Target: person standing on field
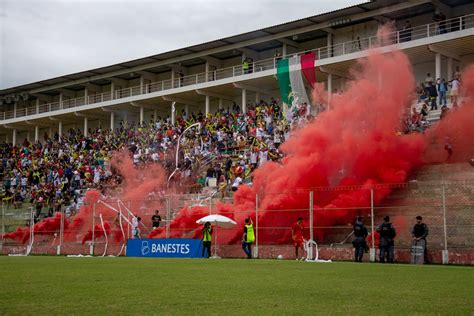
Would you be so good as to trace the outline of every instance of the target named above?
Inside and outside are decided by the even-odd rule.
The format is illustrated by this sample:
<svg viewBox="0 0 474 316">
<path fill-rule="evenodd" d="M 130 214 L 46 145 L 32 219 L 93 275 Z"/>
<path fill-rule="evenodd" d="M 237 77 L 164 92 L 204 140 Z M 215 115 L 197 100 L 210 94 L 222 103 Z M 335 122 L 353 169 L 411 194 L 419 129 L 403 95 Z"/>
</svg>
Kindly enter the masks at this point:
<svg viewBox="0 0 474 316">
<path fill-rule="evenodd" d="M 390 223 L 390 219 L 389 215 L 384 217 L 384 222 L 377 227 L 377 231 L 380 235 L 380 240 L 379 247 L 380 251 L 379 258 L 381 263 L 394 263 L 394 239 L 396 235 L 396 230 L 392 223 Z"/>
<path fill-rule="evenodd" d="M 368 231 L 366 226 L 363 224 L 361 216 L 358 216 L 355 224 L 353 227 L 354 240 L 352 242 L 353 246 L 355 249 L 355 262 L 362 262 L 363 255 L 367 244 L 366 243 L 366 239 L 368 235 Z"/>
<path fill-rule="evenodd" d="M 152 223 L 152 229 L 155 230 L 155 229 L 159 228 L 161 220 L 162 220 L 158 210 L 155 210 L 155 214 L 151 217 Z"/>
<path fill-rule="evenodd" d="M 298 221 L 292 225 L 292 240 L 294 241 L 295 251 L 295 259 L 299 261 L 298 252 L 299 248 L 303 249 L 304 238 L 303 235 L 303 230 L 304 228 L 302 224 L 303 219 L 304 218 L 300 217 L 296 220 Z M 302 260 L 305 258 L 303 257 L 300 259 Z"/>
<path fill-rule="evenodd" d="M 202 231 L 203 233 L 203 237 L 202 241 L 203 241 L 202 253 L 202 257 L 204 257 L 205 251 L 206 249 L 206 257 L 209 258 L 211 253 L 212 235 L 213 230 L 212 229 L 211 224 L 210 222 L 206 222 Z"/>
<path fill-rule="evenodd" d="M 242 248 L 246 255 L 247 255 L 247 259 L 252 259 L 251 246 L 255 239 L 255 236 L 254 232 L 252 219 L 250 217 L 245 219 L 245 224 L 242 239 Z"/>
<path fill-rule="evenodd" d="M 425 264 L 429 263 L 427 256 L 427 251 L 426 238 L 429 232 L 428 227 L 422 220 L 422 216 L 416 216 L 416 223 L 413 227 L 412 232 L 413 244 L 415 247 L 418 246 L 423 248 L 423 261 L 419 260 L 414 260 L 415 258 L 412 259 L 413 263 L 425 263 Z"/>
</svg>

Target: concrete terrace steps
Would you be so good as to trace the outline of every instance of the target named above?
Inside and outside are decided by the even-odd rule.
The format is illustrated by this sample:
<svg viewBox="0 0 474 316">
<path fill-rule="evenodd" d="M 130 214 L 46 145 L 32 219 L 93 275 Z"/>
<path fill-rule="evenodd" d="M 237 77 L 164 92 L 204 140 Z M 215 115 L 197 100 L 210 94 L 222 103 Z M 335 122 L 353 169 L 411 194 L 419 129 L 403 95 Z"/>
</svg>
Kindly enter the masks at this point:
<svg viewBox="0 0 474 316">
<path fill-rule="evenodd" d="M 470 181 L 474 184 L 474 167 L 467 163 L 445 164 L 438 164 L 428 165 L 417 171 L 417 172 L 413 179 L 419 182 L 459 181 Z"/>
</svg>

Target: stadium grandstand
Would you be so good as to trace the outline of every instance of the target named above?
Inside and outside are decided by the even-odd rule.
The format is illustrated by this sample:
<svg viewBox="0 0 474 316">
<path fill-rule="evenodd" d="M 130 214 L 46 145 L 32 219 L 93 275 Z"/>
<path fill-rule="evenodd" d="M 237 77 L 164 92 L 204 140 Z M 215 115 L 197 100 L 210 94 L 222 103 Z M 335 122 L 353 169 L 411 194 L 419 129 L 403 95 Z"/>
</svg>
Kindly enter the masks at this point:
<svg viewBox="0 0 474 316">
<path fill-rule="evenodd" d="M 136 169 L 145 170 L 151 164 L 160 164 L 166 171 L 167 185 L 183 196 L 196 194 L 210 198 L 230 199 L 241 183 L 252 183 L 252 172 L 268 161 L 282 161 L 286 156 L 280 148 L 294 132 L 326 111 L 331 111 L 331 102 L 335 95 L 343 93 L 352 76 L 350 71 L 360 59 L 369 56 L 376 45 L 383 51 L 398 49 L 408 56 L 417 84 L 412 106 L 408 109 L 398 134 L 422 133 L 454 107 L 463 105 L 457 98 L 463 69 L 474 61 L 474 2 L 467 0 L 426 0 L 396 1 L 380 0 L 359 4 L 338 10 L 147 57 L 0 90 L 0 148 L 3 203 L 9 209 L 34 208 L 35 223 L 62 210 L 70 217 L 79 212 L 86 190 L 96 189 L 106 196 L 120 189 L 123 176 L 109 164 L 115 152 L 125 151 L 131 158 Z M 307 81 L 289 78 L 292 91 L 300 97 L 289 102 L 284 80 L 281 76 L 283 67 L 292 71 L 300 68 Z M 313 102 L 310 97 L 313 83 L 323 84 L 328 92 L 327 102 Z M 391 28 L 382 41 L 378 35 L 379 26 L 389 24 Z M 461 174 L 473 174 L 465 165 L 455 170 Z M 441 166 L 438 172 L 453 175 L 453 169 Z M 431 181 L 434 177 L 431 170 L 421 174 Z M 345 232 L 334 237 L 333 243 L 341 241 Z"/>
</svg>

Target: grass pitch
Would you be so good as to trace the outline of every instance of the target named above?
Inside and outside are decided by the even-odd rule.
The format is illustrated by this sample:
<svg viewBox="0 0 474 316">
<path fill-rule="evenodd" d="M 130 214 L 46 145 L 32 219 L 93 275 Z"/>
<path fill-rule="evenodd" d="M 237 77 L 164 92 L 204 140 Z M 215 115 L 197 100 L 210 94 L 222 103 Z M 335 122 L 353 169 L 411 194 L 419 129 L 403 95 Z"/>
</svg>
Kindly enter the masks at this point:
<svg viewBox="0 0 474 316">
<path fill-rule="evenodd" d="M 427 266 L 338 263 L 313 263 L 271 260 L 232 260 L 120 258 L 15 257 L 0 257 L 0 315 L 49 315 L 54 314 L 71 315 L 122 314 L 145 315 L 182 314 L 203 315 L 223 315 L 340 314 L 427 314 L 472 315 L 474 311 L 473 291 L 474 287 L 474 269 L 470 267 L 448 266 Z"/>
</svg>

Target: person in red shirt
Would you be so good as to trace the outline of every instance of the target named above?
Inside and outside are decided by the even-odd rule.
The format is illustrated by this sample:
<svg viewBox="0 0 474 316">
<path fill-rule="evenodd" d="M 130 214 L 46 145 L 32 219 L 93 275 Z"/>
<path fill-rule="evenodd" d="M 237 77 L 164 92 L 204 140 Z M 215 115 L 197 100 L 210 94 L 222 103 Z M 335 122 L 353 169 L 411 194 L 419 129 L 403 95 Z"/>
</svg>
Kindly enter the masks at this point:
<svg viewBox="0 0 474 316">
<path fill-rule="evenodd" d="M 292 238 L 294 242 L 295 250 L 295 257 L 297 261 L 298 259 L 298 250 L 300 247 L 303 251 L 303 241 L 304 243 L 303 230 L 304 228 L 302 224 L 303 219 L 304 218 L 300 217 L 296 220 L 298 221 L 292 225 Z"/>
</svg>

